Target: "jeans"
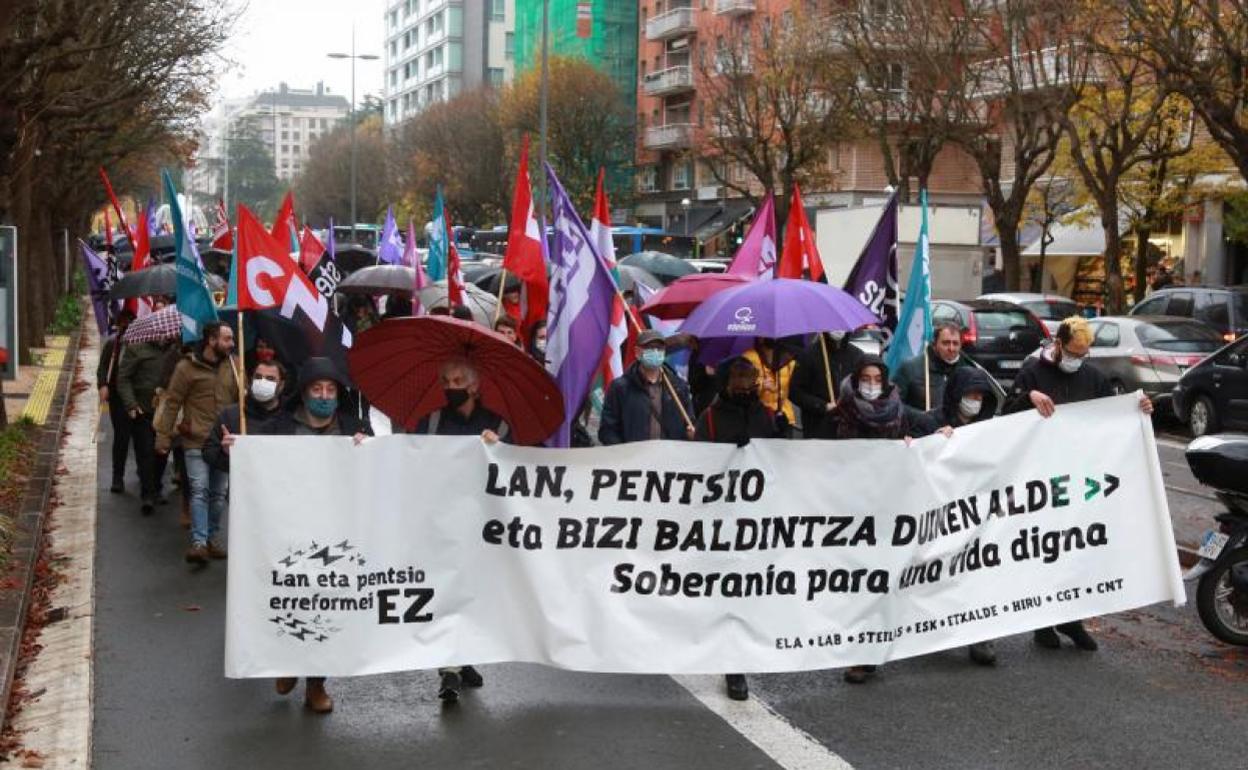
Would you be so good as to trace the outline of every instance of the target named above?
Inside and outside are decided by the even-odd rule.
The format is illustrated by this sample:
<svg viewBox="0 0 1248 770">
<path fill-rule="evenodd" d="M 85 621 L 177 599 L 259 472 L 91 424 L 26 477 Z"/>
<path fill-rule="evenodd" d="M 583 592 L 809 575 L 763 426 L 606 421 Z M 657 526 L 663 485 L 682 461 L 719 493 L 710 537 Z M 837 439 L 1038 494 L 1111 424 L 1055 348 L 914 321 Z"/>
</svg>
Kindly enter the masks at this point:
<svg viewBox="0 0 1248 770">
<path fill-rule="evenodd" d="M 206 545 L 216 537 L 228 499 L 228 473 L 211 467 L 204 459 L 202 449 L 186 449 L 185 454 L 186 470 L 190 488 L 190 503 L 192 523 L 191 530 L 191 540 L 193 545 Z"/>
</svg>

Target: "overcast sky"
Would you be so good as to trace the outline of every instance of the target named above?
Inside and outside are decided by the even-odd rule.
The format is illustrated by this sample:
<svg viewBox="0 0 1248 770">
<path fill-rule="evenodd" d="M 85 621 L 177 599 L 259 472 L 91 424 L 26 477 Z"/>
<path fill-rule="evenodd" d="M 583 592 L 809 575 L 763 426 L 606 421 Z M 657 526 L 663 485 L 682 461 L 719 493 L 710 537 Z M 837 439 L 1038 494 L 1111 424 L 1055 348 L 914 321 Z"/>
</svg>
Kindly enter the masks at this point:
<svg viewBox="0 0 1248 770">
<path fill-rule="evenodd" d="M 352 23 L 355 27 L 356 53 L 383 56 L 385 0 L 250 0 L 224 54 L 235 62 L 234 67 L 220 77 L 217 95 L 234 98 L 273 88 L 284 81 L 294 88 L 314 88 L 317 80 L 323 80 L 330 91 L 350 98 L 350 61 L 328 59 L 327 52 L 350 52 Z M 356 97 L 361 102 L 365 94 L 380 94 L 383 86 L 383 60 L 356 62 Z"/>
</svg>

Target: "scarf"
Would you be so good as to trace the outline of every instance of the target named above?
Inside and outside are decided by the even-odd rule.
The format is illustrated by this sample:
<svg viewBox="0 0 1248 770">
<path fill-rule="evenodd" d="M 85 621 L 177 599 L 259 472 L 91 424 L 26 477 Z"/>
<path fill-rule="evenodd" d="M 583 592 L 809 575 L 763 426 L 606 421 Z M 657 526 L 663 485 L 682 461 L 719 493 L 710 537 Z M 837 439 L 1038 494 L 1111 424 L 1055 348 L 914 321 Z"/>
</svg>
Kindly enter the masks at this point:
<svg viewBox="0 0 1248 770">
<path fill-rule="evenodd" d="M 854 378 L 850 377 L 842 383 L 841 392 L 836 411 L 840 419 L 836 423 L 836 438 L 844 439 L 863 438 L 879 438 L 898 439 L 903 437 L 905 426 L 904 413 L 897 388 L 889 386 L 887 392 L 873 401 L 864 400 L 851 383 Z"/>
</svg>

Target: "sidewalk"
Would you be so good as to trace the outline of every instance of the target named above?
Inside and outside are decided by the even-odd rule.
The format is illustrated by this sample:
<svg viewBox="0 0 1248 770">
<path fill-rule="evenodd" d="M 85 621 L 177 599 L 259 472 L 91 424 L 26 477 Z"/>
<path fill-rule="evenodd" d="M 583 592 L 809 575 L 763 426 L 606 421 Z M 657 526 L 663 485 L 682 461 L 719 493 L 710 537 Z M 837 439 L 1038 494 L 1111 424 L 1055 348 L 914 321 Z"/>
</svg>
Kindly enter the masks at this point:
<svg viewBox="0 0 1248 770">
<path fill-rule="evenodd" d="M 38 425 L 45 425 L 50 412 L 60 372 L 71 340 L 67 335 L 46 335 L 46 347 L 31 349 L 32 356 L 37 363 L 20 367 L 17 378 L 3 383 L 4 398 L 6 411 L 9 421 L 14 422 L 22 418 L 28 418 Z M 93 369 L 86 379 L 93 379 L 94 373 Z"/>
</svg>

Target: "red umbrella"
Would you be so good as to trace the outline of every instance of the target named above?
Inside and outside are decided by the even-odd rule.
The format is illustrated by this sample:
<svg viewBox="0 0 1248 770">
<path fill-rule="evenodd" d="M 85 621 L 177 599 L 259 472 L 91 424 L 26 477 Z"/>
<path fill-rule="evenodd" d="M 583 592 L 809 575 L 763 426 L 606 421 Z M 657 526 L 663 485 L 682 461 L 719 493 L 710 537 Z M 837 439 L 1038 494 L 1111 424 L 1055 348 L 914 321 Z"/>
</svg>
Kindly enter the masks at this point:
<svg viewBox="0 0 1248 770">
<path fill-rule="evenodd" d="M 463 357 L 474 366 L 479 376 L 481 404 L 507 421 L 517 445 L 539 445 L 564 422 L 563 398 L 555 382 L 541 365 L 502 336 L 473 323 L 442 315 L 387 319 L 358 336 L 347 354 L 351 377 L 371 403 L 407 430 L 414 430 L 423 418 L 446 405 L 440 378 L 441 367 L 447 361 Z"/>
<path fill-rule="evenodd" d="M 661 319 L 672 320 L 687 318 L 700 304 L 713 295 L 724 290 L 737 287 L 752 280 L 747 276 L 723 273 L 698 273 L 681 277 L 659 292 L 641 309 L 641 313 Z"/>
</svg>

